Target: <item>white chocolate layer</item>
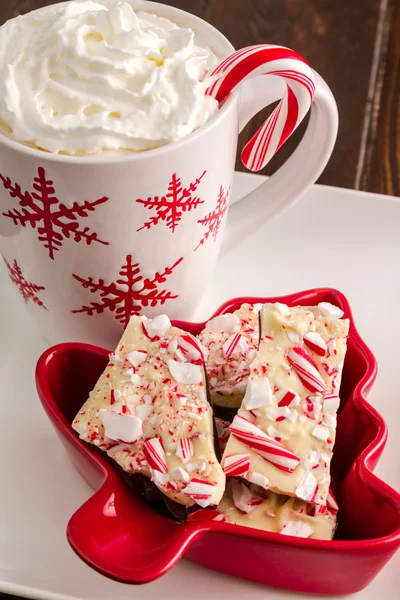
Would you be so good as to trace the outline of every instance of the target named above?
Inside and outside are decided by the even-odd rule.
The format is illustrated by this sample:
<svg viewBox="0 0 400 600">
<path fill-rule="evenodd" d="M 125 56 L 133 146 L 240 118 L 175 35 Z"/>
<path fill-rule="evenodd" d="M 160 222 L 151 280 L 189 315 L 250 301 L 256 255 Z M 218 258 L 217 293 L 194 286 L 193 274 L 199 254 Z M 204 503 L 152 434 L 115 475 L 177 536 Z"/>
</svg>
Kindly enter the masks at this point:
<svg viewBox="0 0 400 600">
<path fill-rule="evenodd" d="M 269 479 L 271 490 L 325 506 L 330 482 L 330 465 L 336 430 L 336 413 L 339 402 L 338 396 L 345 353 L 349 324 L 348 320 L 325 315 L 327 307 L 295 307 L 288 310 L 281 305 L 265 304 L 261 310 L 261 336 L 259 350 L 250 368 L 249 382 L 245 396 L 231 429 L 239 429 L 239 433 L 230 435 L 223 458 L 238 454 L 251 454 L 250 467 L 246 478 L 251 480 L 251 474 L 255 472 Z"/>
<path fill-rule="evenodd" d="M 249 374 L 249 366 L 254 357 L 258 346 L 259 336 L 258 311 L 260 307 L 249 304 L 244 304 L 232 314 L 223 315 L 206 323 L 206 328 L 198 335 L 198 339 L 208 350 L 208 358 L 205 363 L 212 402 L 217 406 L 233 408 L 239 408 L 245 391 Z M 240 334 L 241 338 L 234 338 L 235 334 Z M 230 339 L 233 344 L 228 344 Z"/>
<path fill-rule="evenodd" d="M 316 507 L 296 498 L 279 495 L 270 491 L 265 494 L 259 493 L 256 486 L 247 487 L 248 493 L 243 489 L 245 484 L 233 479 L 228 482 L 226 491 L 217 511 L 225 515 L 226 522 L 256 529 L 300 537 L 329 540 L 333 538 L 336 525 L 336 514 L 325 507 Z M 235 504 L 235 500 L 238 505 L 242 507 L 242 510 Z"/>
<path fill-rule="evenodd" d="M 196 339 L 180 329 L 171 326 L 166 316 L 155 317 L 152 321 L 133 316 L 115 352 L 110 355 L 110 361 L 84 405 L 77 415 L 72 426 L 86 442 L 94 444 L 106 452 L 128 473 L 140 473 L 150 478 L 165 495 L 183 505 L 191 506 L 196 503 L 201 506 L 216 505 L 221 499 L 225 485 L 225 477 L 214 451 L 212 410 L 207 400 L 203 356 L 196 357 L 196 346 L 202 349 Z M 153 336 L 151 340 L 146 334 L 146 326 L 148 331 Z M 173 379 L 172 370 L 180 381 Z M 189 357 L 194 362 L 187 362 L 185 356 Z"/>
</svg>

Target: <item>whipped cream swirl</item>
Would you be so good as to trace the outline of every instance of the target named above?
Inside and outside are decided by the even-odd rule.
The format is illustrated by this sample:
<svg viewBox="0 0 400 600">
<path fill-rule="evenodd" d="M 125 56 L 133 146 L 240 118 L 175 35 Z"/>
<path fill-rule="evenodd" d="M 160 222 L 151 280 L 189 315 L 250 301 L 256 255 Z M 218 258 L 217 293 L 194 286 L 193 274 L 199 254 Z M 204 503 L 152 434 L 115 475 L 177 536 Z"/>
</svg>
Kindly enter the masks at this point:
<svg viewBox="0 0 400 600">
<path fill-rule="evenodd" d="M 54 153 L 87 154 L 124 150 L 141 151 L 151 149 L 183 138 L 204 124 L 218 109 L 217 101 L 203 94 L 208 84 L 202 80 L 206 72 L 218 61 L 209 49 L 197 45 L 192 29 L 179 27 L 171 21 L 153 14 L 134 11 L 128 1 L 120 1 L 110 8 L 88 0 L 47 7 L 10 20 L 0 28 L 0 119 L 15 140 L 31 144 Z"/>
</svg>

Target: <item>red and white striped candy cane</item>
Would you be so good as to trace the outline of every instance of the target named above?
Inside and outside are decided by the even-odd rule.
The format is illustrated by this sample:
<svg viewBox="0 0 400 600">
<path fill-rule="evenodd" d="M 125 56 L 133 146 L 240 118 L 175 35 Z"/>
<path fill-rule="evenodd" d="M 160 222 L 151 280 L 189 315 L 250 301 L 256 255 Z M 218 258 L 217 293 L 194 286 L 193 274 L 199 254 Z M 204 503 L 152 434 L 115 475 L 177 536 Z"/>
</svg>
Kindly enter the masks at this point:
<svg viewBox="0 0 400 600">
<path fill-rule="evenodd" d="M 205 92 L 220 101 L 224 100 L 229 93 L 244 80 L 263 75 L 272 75 L 282 78 L 286 85 L 286 92 L 276 108 L 243 149 L 241 156 L 243 164 L 251 171 L 259 171 L 266 165 L 301 122 L 311 106 L 315 91 L 315 87 L 313 71 L 304 59 L 294 51 L 281 46 L 261 44 L 239 50 L 224 60 L 206 75 L 215 79 Z"/>
</svg>

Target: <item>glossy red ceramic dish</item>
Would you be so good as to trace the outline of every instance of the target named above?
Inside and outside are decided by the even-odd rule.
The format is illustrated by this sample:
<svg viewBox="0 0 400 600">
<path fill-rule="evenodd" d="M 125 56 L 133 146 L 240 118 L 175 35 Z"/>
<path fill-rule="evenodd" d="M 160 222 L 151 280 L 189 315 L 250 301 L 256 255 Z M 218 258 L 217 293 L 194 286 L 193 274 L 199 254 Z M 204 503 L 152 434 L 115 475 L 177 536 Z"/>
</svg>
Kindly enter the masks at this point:
<svg viewBox="0 0 400 600">
<path fill-rule="evenodd" d="M 62 344 L 49 349 L 39 359 L 36 373 L 37 389 L 44 408 L 77 469 L 97 492 L 72 516 L 67 528 L 67 537 L 73 549 L 86 563 L 106 576 L 128 583 L 146 583 L 163 575 L 182 557 L 214 570 L 262 584 L 310 593 L 345 594 L 357 592 L 371 581 L 400 546 L 400 495 L 379 479 L 372 472 L 383 450 L 387 436 L 386 424 L 377 411 L 367 403 L 366 396 L 376 376 L 377 365 L 373 355 L 357 333 L 348 302 L 340 292 L 330 289 L 315 289 L 277 298 L 238 298 L 228 301 L 216 311 L 215 315 L 234 311 L 244 302 L 283 302 L 289 305 L 313 305 L 325 300 L 341 307 L 351 322 L 341 393 L 341 404 L 332 469 L 333 489 L 340 505 L 338 529 L 334 541 L 303 539 L 250 529 L 212 520 L 212 513 L 203 510 L 192 522 L 180 524 L 156 512 L 128 489 L 103 454 L 79 439 L 70 424 L 108 362 L 108 350 L 78 343 Z M 196 334 L 203 328 L 204 323 L 174 322 L 180 327 Z"/>
</svg>

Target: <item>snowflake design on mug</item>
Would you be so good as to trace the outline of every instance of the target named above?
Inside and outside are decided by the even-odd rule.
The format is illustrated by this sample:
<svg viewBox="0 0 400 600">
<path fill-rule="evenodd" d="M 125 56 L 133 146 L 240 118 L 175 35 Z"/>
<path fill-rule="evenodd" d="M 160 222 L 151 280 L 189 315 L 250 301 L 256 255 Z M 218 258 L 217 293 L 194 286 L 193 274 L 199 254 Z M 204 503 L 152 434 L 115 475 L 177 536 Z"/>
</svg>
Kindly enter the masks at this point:
<svg viewBox="0 0 400 600">
<path fill-rule="evenodd" d="M 12 220 L 15 225 L 29 226 L 38 231 L 38 239 L 48 251 L 49 257 L 54 261 L 54 255 L 61 247 L 64 239 L 73 238 L 75 242 L 85 241 L 89 246 L 93 241 L 108 246 L 108 242 L 99 239 L 96 233 L 90 231 L 89 227 L 80 228 L 78 219 L 87 217 L 89 212 L 93 212 L 98 204 L 102 204 L 108 201 L 108 197 L 102 197 L 94 201 L 74 202 L 70 208 L 61 203 L 56 196 L 53 181 L 46 177 L 45 168 L 39 167 L 37 175 L 33 180 L 32 191 L 23 191 L 18 183 L 12 183 L 11 179 L 0 174 L 0 179 L 10 196 L 19 200 L 20 209 L 15 209 L 1 213 L 6 217 Z"/>
<path fill-rule="evenodd" d="M 132 315 L 139 315 L 142 308 L 151 307 L 162 305 L 168 300 L 176 299 L 178 295 L 164 289 L 160 289 L 160 284 L 164 283 L 178 265 L 183 261 L 183 257 L 179 258 L 171 267 L 166 267 L 161 273 L 156 272 L 152 278 L 143 277 L 139 263 L 134 261 L 132 255 L 127 255 L 125 261 L 119 271 L 119 277 L 114 282 L 106 283 L 104 279 L 84 278 L 76 274 L 72 275 L 85 289 L 89 289 L 91 293 L 98 293 L 100 301 L 91 303 L 76 310 L 72 310 L 73 313 L 84 313 L 90 316 L 108 311 L 115 312 L 115 319 L 126 328 Z"/>
<path fill-rule="evenodd" d="M 46 310 L 48 310 L 47 308 L 37 295 L 40 292 L 45 290 L 45 287 L 27 281 L 23 275 L 21 268 L 16 259 L 14 259 L 12 266 L 3 255 L 3 259 L 7 267 L 9 276 L 12 282 L 18 289 L 22 297 L 26 304 L 31 301 Z"/>
<path fill-rule="evenodd" d="M 147 221 L 137 230 L 138 232 L 144 229 L 149 229 L 160 222 L 164 221 L 166 226 L 173 232 L 174 232 L 181 220 L 184 213 L 196 209 L 199 205 L 205 202 L 198 197 L 193 195 L 206 173 L 206 170 L 202 174 L 186 187 L 182 186 L 181 178 L 175 173 L 173 173 L 165 195 L 150 197 L 146 199 L 137 198 L 136 202 L 143 205 L 147 209 L 155 211 L 156 215 L 152 217 Z"/>
<path fill-rule="evenodd" d="M 199 243 L 195 249 L 195 251 L 202 245 L 203 245 L 210 236 L 214 239 L 215 242 L 222 226 L 222 222 L 228 210 L 230 192 L 231 188 L 229 187 L 225 193 L 223 186 L 220 186 L 220 190 L 217 199 L 216 207 L 202 219 L 198 220 L 198 223 L 207 228 L 207 229 Z"/>
</svg>

